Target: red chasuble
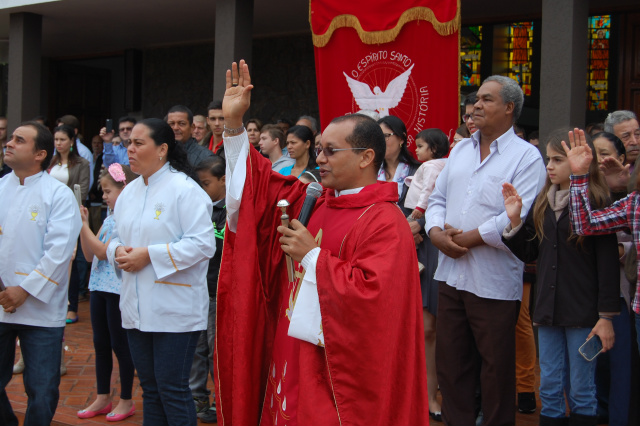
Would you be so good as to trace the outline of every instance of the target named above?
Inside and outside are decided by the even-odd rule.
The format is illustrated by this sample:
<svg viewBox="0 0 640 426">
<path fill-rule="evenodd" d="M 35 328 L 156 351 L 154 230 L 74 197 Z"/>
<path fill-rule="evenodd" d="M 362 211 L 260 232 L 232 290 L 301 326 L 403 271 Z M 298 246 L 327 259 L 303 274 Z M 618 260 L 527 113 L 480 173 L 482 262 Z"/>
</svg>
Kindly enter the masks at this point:
<svg viewBox="0 0 640 426">
<path fill-rule="evenodd" d="M 280 222 L 280 213 L 276 206 L 277 200 L 285 198 L 291 203 L 289 215 L 296 218 L 305 195 L 305 186 L 294 178 L 272 173 L 269 161 L 250 149 L 237 233 L 227 233 L 220 274 L 217 303 L 216 351 L 214 357 L 219 425 L 363 425 L 427 425 L 428 415 L 421 301 L 415 246 L 407 222 L 396 205 L 397 184 L 378 183 L 366 187 L 358 194 L 336 197 L 332 190 L 325 191 L 317 204 L 308 228 L 322 247 L 316 270 L 325 347 L 319 346 L 286 335 L 299 281 L 303 273 L 299 264 L 296 283 L 288 283 L 286 268 L 276 229 Z"/>
</svg>

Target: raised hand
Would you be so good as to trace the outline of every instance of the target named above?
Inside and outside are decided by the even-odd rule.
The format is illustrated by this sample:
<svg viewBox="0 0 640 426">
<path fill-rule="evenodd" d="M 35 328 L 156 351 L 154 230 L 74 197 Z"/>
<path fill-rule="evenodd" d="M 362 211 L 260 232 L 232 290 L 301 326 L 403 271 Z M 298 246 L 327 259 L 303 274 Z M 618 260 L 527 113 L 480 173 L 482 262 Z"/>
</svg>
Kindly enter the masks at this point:
<svg viewBox="0 0 640 426">
<path fill-rule="evenodd" d="M 607 157 L 602 160 L 599 167 L 604 175 L 610 190 L 615 192 L 624 191 L 627 187 L 630 177 L 630 163 L 624 166 L 620 161 L 613 157 Z"/>
<path fill-rule="evenodd" d="M 502 187 L 502 191 L 506 213 L 510 220 L 512 228 L 514 228 L 520 225 L 521 221 L 522 200 L 514 186 L 511 183 L 505 182 Z"/>
<path fill-rule="evenodd" d="M 588 173 L 593 156 L 592 152 L 586 141 L 584 130 L 576 128 L 572 131 L 569 131 L 568 135 L 569 137 L 570 147 L 568 147 L 565 141 L 561 142 L 564 149 L 567 155 L 568 160 L 570 164 L 573 175 L 583 175 Z"/>
<path fill-rule="evenodd" d="M 242 126 L 242 120 L 243 116 L 250 106 L 250 93 L 253 88 L 248 67 L 244 60 L 241 60 L 239 65 L 233 61 L 231 69 L 226 71 L 226 89 L 222 105 L 223 114 L 225 118 L 225 127 L 230 128 L 237 128 Z"/>
</svg>

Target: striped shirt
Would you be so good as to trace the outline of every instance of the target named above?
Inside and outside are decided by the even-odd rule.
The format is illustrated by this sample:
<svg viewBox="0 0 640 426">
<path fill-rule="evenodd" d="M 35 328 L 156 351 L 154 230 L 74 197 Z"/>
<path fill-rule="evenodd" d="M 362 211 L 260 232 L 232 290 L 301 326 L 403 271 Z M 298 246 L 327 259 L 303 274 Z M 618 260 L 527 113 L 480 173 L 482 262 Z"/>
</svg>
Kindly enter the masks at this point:
<svg viewBox="0 0 640 426">
<path fill-rule="evenodd" d="M 640 195 L 636 190 L 626 197 L 603 209 L 592 211 L 588 193 L 589 180 L 588 175 L 571 176 L 570 199 L 570 213 L 573 230 L 577 235 L 593 235 L 610 234 L 620 230 L 631 231 L 638 253 L 640 253 Z M 637 286 L 635 295 L 631 307 L 636 314 L 640 314 L 640 286 Z M 640 277 L 640 262 L 637 269 Z"/>
</svg>

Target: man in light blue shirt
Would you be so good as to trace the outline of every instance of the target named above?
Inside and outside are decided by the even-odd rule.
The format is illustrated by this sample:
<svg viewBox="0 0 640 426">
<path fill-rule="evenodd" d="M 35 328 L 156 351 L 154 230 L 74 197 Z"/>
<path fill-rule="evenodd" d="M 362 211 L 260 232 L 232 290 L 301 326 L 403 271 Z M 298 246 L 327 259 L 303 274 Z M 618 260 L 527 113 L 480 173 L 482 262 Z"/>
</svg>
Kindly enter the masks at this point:
<svg viewBox="0 0 640 426">
<path fill-rule="evenodd" d="M 514 80 L 501 76 L 493 76 L 484 81 L 478 92 L 472 116 L 478 131 L 455 146 L 429 200 L 425 227 L 434 245 L 441 251 L 435 279 L 440 281 L 436 354 L 439 382 L 443 397 L 443 416 L 447 425 L 454 426 L 475 424 L 475 393 L 478 376 L 482 383 L 482 400 L 485 425 L 515 425 L 515 329 L 522 292 L 523 265 L 502 242 L 502 231 L 508 223 L 501 192 L 503 183 L 509 182 L 517 188 L 523 202 L 522 216 L 523 222 L 544 182 L 545 170 L 542 159 L 536 148 L 516 136 L 512 126 L 520 114 L 524 100 L 521 89 Z"/>
<path fill-rule="evenodd" d="M 100 136 L 103 140 L 103 164 L 105 168 L 107 168 L 114 163 L 129 165 L 128 153 L 127 153 L 131 132 L 137 122 L 134 117 L 124 116 L 119 119 L 118 128 L 118 135 L 122 141 L 118 144 L 113 144 L 114 132 L 107 133 L 106 127 L 101 128 L 100 132 Z"/>
</svg>

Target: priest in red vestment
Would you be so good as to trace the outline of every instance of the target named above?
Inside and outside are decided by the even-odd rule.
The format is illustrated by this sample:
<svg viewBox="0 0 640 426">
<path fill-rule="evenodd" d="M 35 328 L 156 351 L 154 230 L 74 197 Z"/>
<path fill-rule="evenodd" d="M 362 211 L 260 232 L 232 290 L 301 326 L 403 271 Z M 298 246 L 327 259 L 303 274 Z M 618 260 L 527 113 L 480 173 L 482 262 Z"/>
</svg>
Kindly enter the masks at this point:
<svg viewBox="0 0 640 426">
<path fill-rule="evenodd" d="M 223 103 L 225 122 L 224 140 L 227 165 L 227 199 L 228 221 L 218 289 L 216 344 L 214 359 L 218 421 L 222 426 L 271 425 L 374 425 L 419 426 L 428 424 L 428 412 L 421 300 L 415 244 L 407 222 L 397 206 L 397 185 L 377 182 L 377 172 L 385 154 L 386 142 L 378 125 L 367 116 L 353 115 L 336 118 L 322 134 L 322 151 L 317 158 L 324 190 L 317 202 L 307 227 L 293 219 L 290 228 L 281 227 L 281 211 L 275 205 L 284 198 L 290 203 L 289 217 L 297 218 L 306 194 L 306 186 L 296 179 L 272 172 L 270 162 L 251 148 L 241 119 L 249 107 L 251 86 L 248 67 L 242 61 L 227 72 L 227 87 Z M 295 271 L 292 281 L 288 278 L 285 254 L 293 258 Z"/>
</svg>

